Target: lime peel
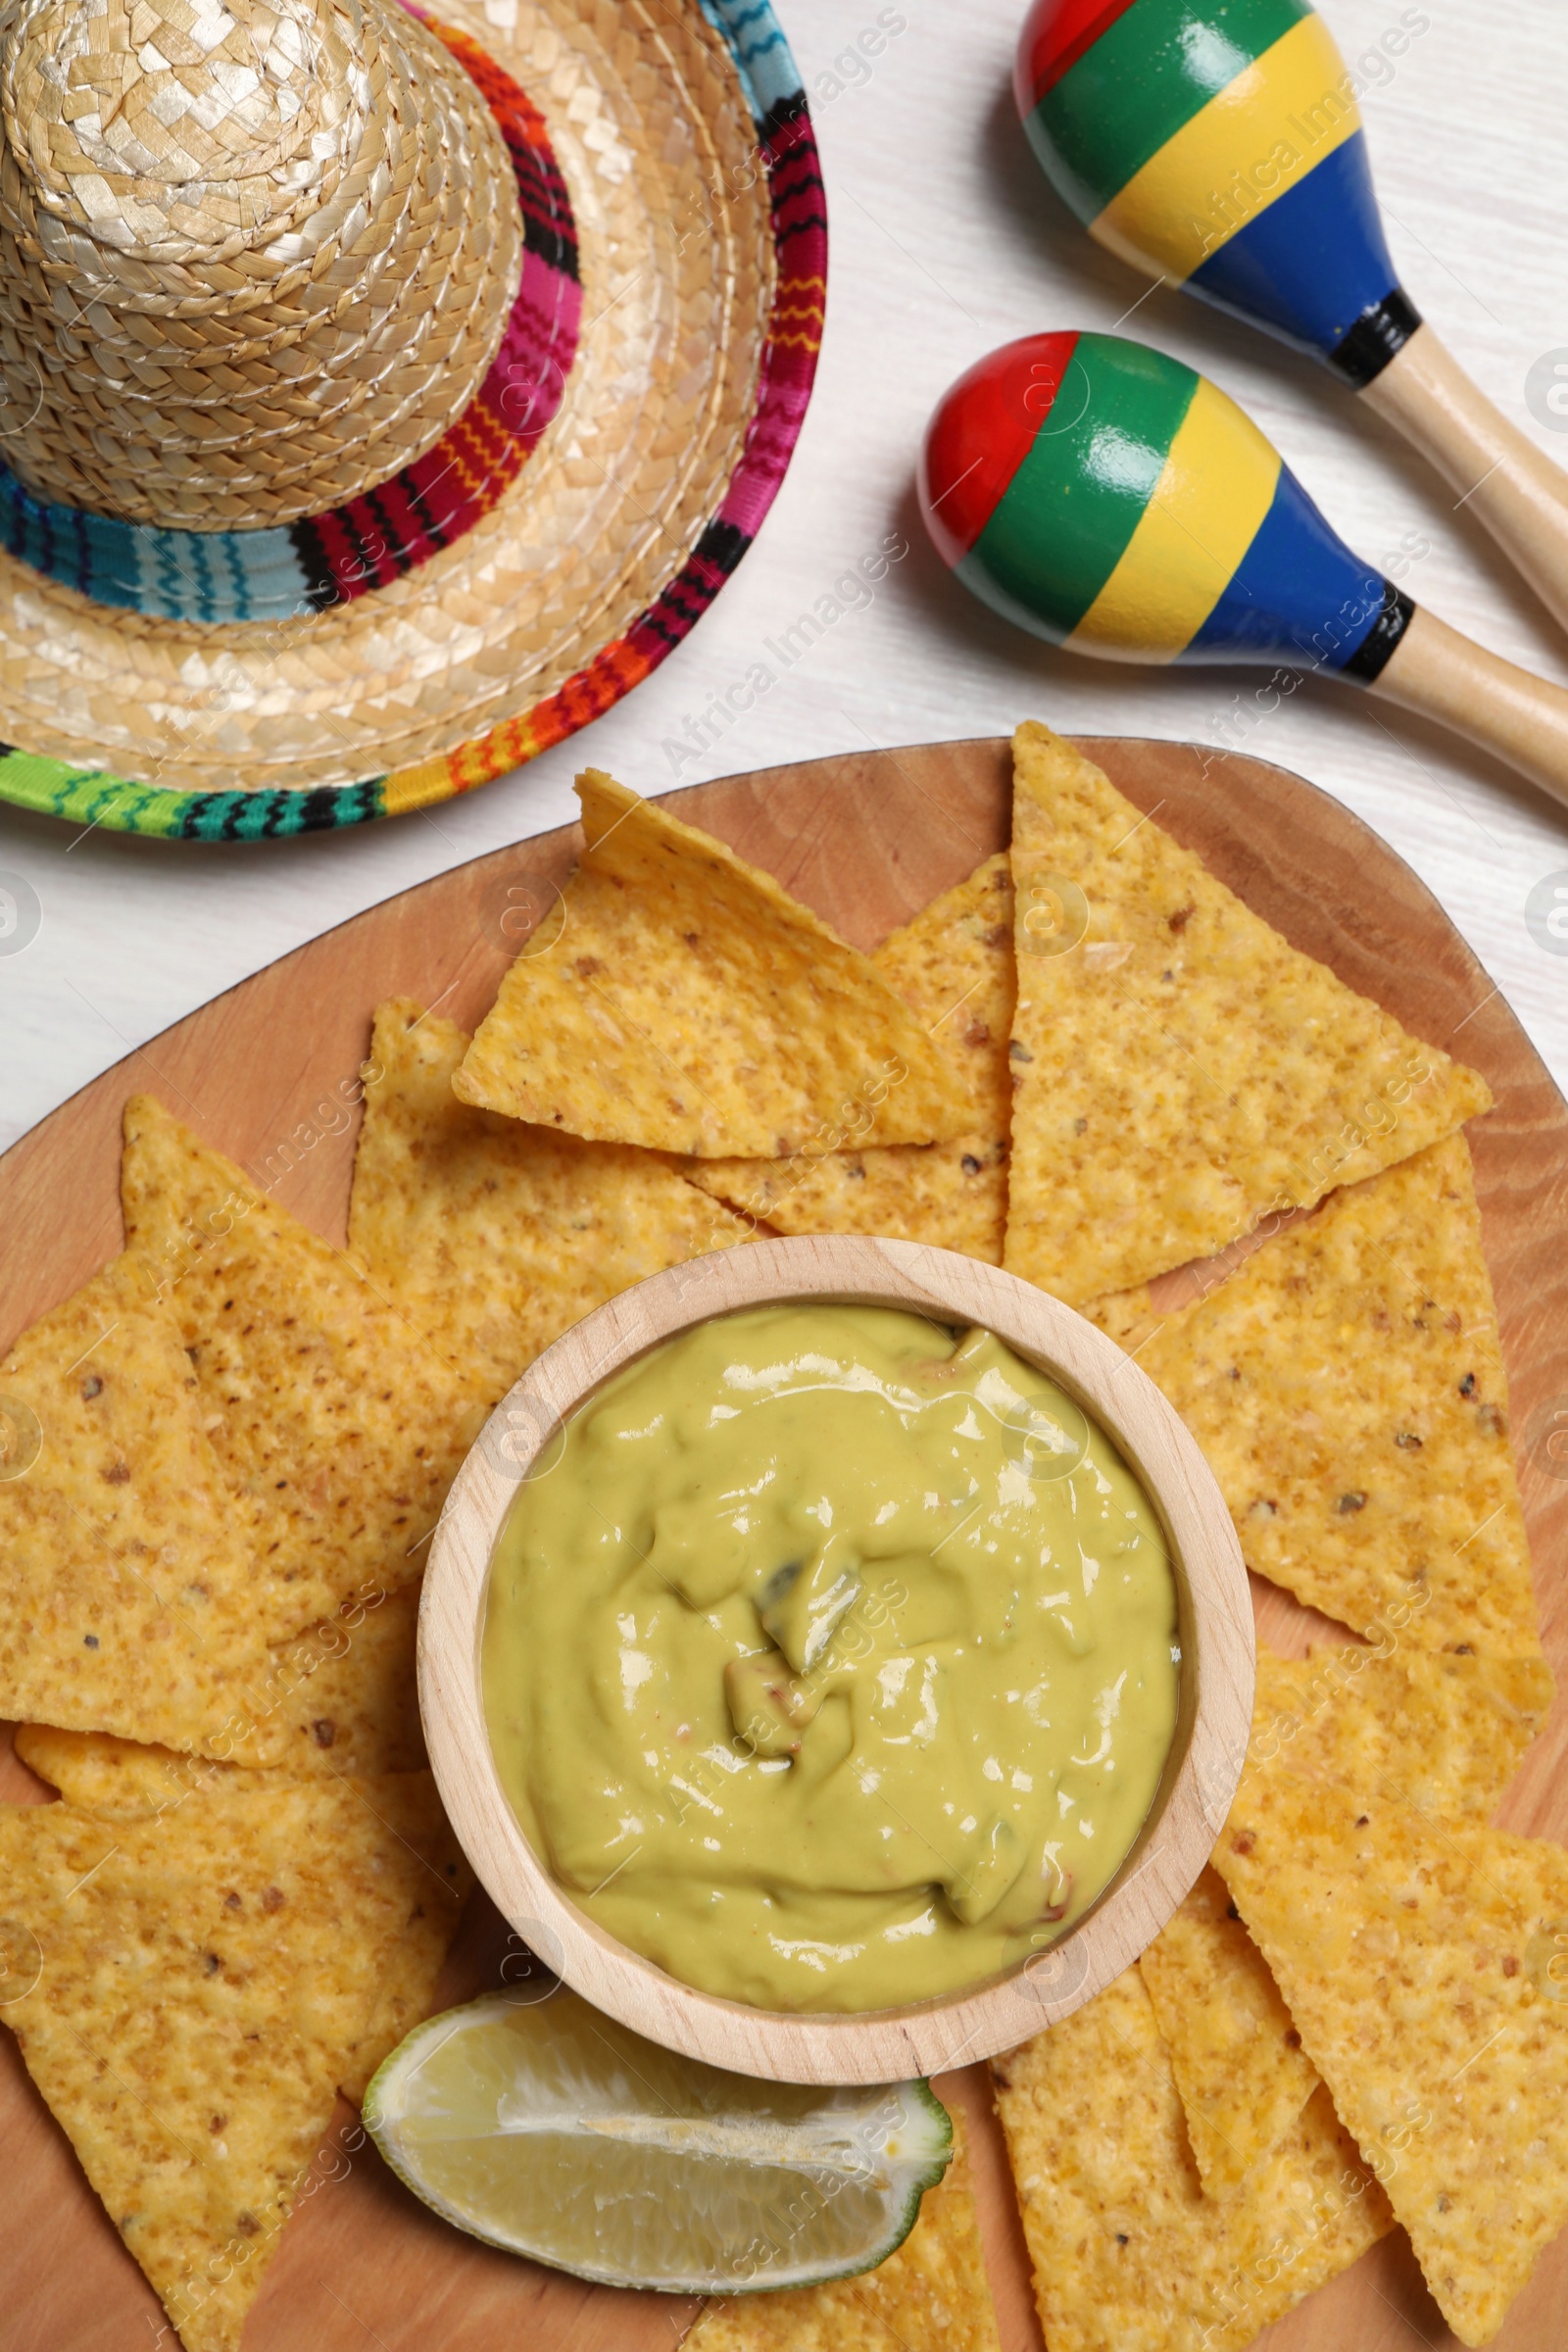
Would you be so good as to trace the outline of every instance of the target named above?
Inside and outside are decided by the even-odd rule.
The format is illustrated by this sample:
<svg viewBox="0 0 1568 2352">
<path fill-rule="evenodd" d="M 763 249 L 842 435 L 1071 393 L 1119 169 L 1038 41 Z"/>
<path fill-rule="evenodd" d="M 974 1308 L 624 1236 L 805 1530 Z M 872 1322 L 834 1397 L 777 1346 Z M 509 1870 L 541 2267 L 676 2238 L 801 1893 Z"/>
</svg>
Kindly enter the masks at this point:
<svg viewBox="0 0 1568 2352">
<path fill-rule="evenodd" d="M 729 2294 L 813 2285 L 875 2268 L 897 2249 L 917 2220 L 922 2193 L 941 2180 L 953 2152 L 952 2121 L 925 2082 L 831 2091 L 774 2083 L 723 2072 L 656 2047 L 563 1988 L 542 2002 L 493 1993 L 424 2023 L 387 2057 L 367 2091 L 363 2120 L 385 2160 L 410 2189 L 440 2216 L 476 2237 L 597 2282 L 681 2293 Z"/>
</svg>

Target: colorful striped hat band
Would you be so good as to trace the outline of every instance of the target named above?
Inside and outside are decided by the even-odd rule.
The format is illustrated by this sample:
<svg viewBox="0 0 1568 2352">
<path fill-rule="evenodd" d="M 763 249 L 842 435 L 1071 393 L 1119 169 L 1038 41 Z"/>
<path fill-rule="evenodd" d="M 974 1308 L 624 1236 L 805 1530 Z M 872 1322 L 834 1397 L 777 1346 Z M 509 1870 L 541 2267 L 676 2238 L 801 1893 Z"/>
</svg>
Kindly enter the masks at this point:
<svg viewBox="0 0 1568 2352">
<path fill-rule="evenodd" d="M 0 24 L 0 246 L 26 265 L 0 273 L 0 342 L 24 349 L 0 389 L 0 453 L 16 486 L 0 506 L 0 799 L 87 825 L 192 840 L 269 840 L 419 809 L 501 777 L 605 713 L 681 645 L 745 558 L 786 470 L 808 402 L 820 341 L 828 255 L 824 196 L 802 80 L 767 0 L 662 0 L 657 9 L 439 0 L 440 27 L 400 0 L 172 0 L 174 50 L 130 40 L 140 0 L 28 0 Z"/>
<path fill-rule="evenodd" d="M 1015 72 L 1016 100 L 1031 144 L 1053 185 L 1097 240 L 1154 277 L 1182 287 L 1325 360 L 1358 389 L 1375 378 L 1421 322 L 1400 287 L 1384 240 L 1351 76 L 1327 28 L 1305 0 L 1036 0 L 1019 42 Z"/>
<path fill-rule="evenodd" d="M 218 532 L 157 527 L 37 499 L 0 463 L 0 544 L 30 567 L 101 603 L 152 616 L 220 624 L 296 618 L 342 605 L 406 574 L 471 529 L 508 490 L 559 407 L 576 350 L 581 312 L 575 222 L 543 119 L 516 82 L 467 35 L 403 1 L 466 69 L 487 103 L 512 162 L 522 217 L 521 275 L 496 355 L 474 395 L 436 444 L 388 480 L 322 512 L 287 524 Z"/>
<path fill-rule="evenodd" d="M 1235 403 L 1195 370 L 1139 343 L 1098 333 L 1028 336 L 997 351 L 961 377 L 941 401 L 927 433 L 919 480 L 922 511 L 940 554 L 976 594 L 1009 620 L 1075 652 L 1146 662 L 1239 660 L 1336 670 L 1366 685 L 1379 674 L 1412 617 L 1412 602 L 1343 544 L 1265 437 Z"/>
</svg>

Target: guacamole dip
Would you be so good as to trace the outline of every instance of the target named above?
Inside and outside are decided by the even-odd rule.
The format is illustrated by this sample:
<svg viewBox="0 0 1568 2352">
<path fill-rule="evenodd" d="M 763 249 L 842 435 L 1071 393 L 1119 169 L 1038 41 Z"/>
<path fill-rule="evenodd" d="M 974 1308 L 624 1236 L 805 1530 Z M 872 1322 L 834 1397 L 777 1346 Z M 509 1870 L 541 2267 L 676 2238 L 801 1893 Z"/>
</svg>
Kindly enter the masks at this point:
<svg viewBox="0 0 1568 2352">
<path fill-rule="evenodd" d="M 524 1831 L 563 1887 L 609 1932 L 691 1985 L 766 2008 L 858 2010 L 912 2002 L 982 1980 L 1054 1940 L 1102 1891 L 1131 1847 L 1155 1792 L 1176 1721 L 1179 1658 L 1174 1579 L 1157 1516 L 1114 1447 L 1057 1387 L 982 1329 L 962 1334 L 891 1309 L 809 1303 L 712 1319 L 642 1359 L 588 1401 L 520 1490 L 493 1558 L 483 1637 L 484 1703 L 499 1772 Z"/>
</svg>

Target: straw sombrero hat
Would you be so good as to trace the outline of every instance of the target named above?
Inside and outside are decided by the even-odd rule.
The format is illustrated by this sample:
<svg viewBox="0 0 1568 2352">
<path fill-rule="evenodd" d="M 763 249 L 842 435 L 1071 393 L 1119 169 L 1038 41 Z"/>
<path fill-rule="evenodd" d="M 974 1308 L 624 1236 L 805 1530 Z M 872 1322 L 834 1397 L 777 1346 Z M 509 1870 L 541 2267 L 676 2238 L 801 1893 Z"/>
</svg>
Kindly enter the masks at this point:
<svg viewBox="0 0 1568 2352">
<path fill-rule="evenodd" d="M 684 637 L 744 553 L 786 466 L 810 389 L 824 302 L 825 229 L 813 141 L 797 73 L 766 6 L 745 0 L 447 0 L 439 20 L 402 0 L 0 0 L 0 798 L 124 830 L 213 838 L 315 830 L 429 804 L 505 772 L 604 711 Z"/>
</svg>

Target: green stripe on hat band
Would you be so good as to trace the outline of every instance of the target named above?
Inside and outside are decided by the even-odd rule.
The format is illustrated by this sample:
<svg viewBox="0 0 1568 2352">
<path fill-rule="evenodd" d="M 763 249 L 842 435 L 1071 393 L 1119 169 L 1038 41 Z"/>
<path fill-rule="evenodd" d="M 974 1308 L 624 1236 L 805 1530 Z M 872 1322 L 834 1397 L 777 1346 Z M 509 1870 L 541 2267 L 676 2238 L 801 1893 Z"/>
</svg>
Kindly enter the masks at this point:
<svg viewBox="0 0 1568 2352">
<path fill-rule="evenodd" d="M 956 568 L 998 611 L 1058 640 L 1068 637 L 1092 608 L 1132 541 L 1200 380 L 1193 369 L 1149 348 L 1103 335 L 1083 334 L 1050 413 L 977 542 Z"/>
<path fill-rule="evenodd" d="M 98 827 L 146 837 L 228 841 L 275 838 L 364 822 L 386 814 L 382 777 L 348 787 L 232 790 L 198 794 L 153 786 L 9 747 L 0 747 L 0 800 L 93 829 Z"/>
<path fill-rule="evenodd" d="M 1036 153 L 1058 192 L 1082 220 L 1092 221 L 1169 140 L 1292 27 L 1314 13 L 1304 0 L 1214 0 L 1198 16 L 1190 0 L 1136 0 L 1034 108 L 1025 124 Z"/>
</svg>

